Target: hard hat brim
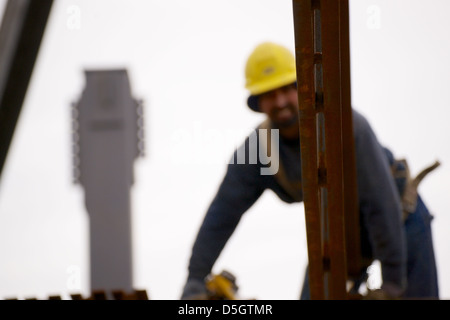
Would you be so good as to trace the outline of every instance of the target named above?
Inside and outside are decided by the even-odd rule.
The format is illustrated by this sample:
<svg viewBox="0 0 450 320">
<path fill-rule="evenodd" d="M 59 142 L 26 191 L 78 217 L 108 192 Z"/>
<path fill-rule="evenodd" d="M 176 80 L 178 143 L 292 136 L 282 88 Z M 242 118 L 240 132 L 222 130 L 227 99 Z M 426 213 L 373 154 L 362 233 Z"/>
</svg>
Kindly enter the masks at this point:
<svg viewBox="0 0 450 320">
<path fill-rule="evenodd" d="M 259 110 L 258 101 L 258 96 L 254 95 L 250 95 L 247 100 L 247 104 L 250 109 L 256 112 L 262 112 Z"/>
<path fill-rule="evenodd" d="M 259 103 L 258 105 L 259 96 L 260 94 L 252 94 L 248 97 L 247 102 L 247 104 L 250 109 L 256 112 L 261 112 L 259 109 Z M 294 80 L 290 79 L 284 84 L 263 92 L 261 94 L 280 87 L 291 84 L 291 83 L 295 83 L 295 85 L 297 85 L 295 77 Z"/>
</svg>

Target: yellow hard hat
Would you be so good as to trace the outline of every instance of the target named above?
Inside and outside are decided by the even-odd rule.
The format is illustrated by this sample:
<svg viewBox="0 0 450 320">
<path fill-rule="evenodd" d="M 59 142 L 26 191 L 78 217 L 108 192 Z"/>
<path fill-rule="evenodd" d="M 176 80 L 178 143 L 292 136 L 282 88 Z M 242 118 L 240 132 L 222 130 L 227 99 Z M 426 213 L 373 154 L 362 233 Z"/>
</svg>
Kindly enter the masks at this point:
<svg viewBox="0 0 450 320">
<path fill-rule="evenodd" d="M 247 61 L 245 69 L 245 74 L 246 82 L 245 87 L 250 91 L 250 97 L 248 101 L 249 106 L 253 111 L 258 111 L 256 95 L 296 82 L 296 64 L 294 55 L 286 47 L 270 42 L 264 42 L 257 46 L 250 55 Z"/>
</svg>

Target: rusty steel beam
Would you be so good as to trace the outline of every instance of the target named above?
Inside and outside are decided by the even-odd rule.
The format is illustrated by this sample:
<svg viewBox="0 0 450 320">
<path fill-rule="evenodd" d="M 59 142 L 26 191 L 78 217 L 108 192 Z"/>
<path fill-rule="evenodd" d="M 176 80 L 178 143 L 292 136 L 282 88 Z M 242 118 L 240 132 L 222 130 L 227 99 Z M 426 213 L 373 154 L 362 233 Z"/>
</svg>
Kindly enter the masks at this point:
<svg viewBox="0 0 450 320">
<path fill-rule="evenodd" d="M 355 273 L 359 259 L 359 233 L 358 214 L 356 202 L 356 179 L 354 159 L 350 96 L 350 74 L 348 22 L 348 0 L 293 0 L 293 6 L 297 67 L 302 165 L 302 174 L 309 261 L 310 295 L 312 299 L 347 299 L 346 282 L 349 275 Z"/>
<path fill-rule="evenodd" d="M 322 256 L 322 237 L 320 217 L 320 207 L 318 199 L 318 189 L 319 181 L 317 163 L 318 165 L 316 119 L 316 104 L 314 70 L 314 58 L 313 13 L 311 1 L 307 0 L 293 0 L 293 10 L 295 34 L 295 50 L 297 69 L 297 82 L 299 103 L 300 123 L 301 156 L 302 166 L 302 185 L 305 211 L 306 231 L 308 250 L 310 295 L 312 299 L 323 299 L 325 296 L 325 288 L 323 276 L 324 272 Z"/>
<path fill-rule="evenodd" d="M 345 1 L 333 0 L 321 0 L 319 8 L 315 9 L 321 18 L 322 61 L 323 75 L 323 127 L 325 138 L 325 166 L 319 169 L 325 171 L 323 185 L 320 190 L 326 190 L 327 207 L 322 208 L 325 222 L 327 218 L 328 232 L 328 241 L 323 244 L 328 247 L 329 251 L 324 253 L 327 275 L 328 299 L 342 299 L 346 297 L 346 261 L 345 238 L 345 227 L 343 186 L 342 121 L 342 107 L 340 69 L 340 19 L 340 3 Z"/>
<path fill-rule="evenodd" d="M 361 252 L 359 222 L 359 210 L 357 188 L 356 165 L 356 160 L 354 146 L 353 126 L 351 100 L 351 81 L 350 72 L 351 68 L 350 57 L 349 6 L 348 0 L 344 1 L 340 1 L 340 24 L 339 28 L 340 44 L 340 65 L 342 110 L 342 135 L 343 157 L 344 207 L 346 240 L 347 260 L 347 268 L 349 277 L 356 278 L 360 276 L 362 266 L 361 259 Z"/>
</svg>

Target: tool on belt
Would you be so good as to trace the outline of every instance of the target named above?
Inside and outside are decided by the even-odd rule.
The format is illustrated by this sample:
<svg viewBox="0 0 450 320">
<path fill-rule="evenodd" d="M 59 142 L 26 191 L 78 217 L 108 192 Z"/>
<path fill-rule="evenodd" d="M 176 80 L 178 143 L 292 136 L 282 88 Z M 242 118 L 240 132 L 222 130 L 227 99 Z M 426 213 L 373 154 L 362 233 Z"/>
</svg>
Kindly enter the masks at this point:
<svg viewBox="0 0 450 320">
<path fill-rule="evenodd" d="M 393 176 L 397 184 L 400 194 L 402 202 L 403 212 L 403 219 L 406 220 L 407 216 L 412 213 L 416 210 L 418 194 L 418 186 L 423 179 L 432 171 L 440 165 L 440 161 L 435 161 L 435 163 L 425 168 L 414 178 L 412 178 L 407 161 L 404 159 L 395 159 L 391 164 L 391 168 Z"/>
</svg>

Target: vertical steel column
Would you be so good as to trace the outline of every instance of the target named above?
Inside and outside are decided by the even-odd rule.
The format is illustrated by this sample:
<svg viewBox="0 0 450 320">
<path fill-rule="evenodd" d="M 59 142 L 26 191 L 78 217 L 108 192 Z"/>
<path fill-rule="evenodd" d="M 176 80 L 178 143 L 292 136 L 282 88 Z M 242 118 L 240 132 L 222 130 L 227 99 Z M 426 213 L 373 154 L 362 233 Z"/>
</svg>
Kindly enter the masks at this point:
<svg viewBox="0 0 450 320">
<path fill-rule="evenodd" d="M 349 9 L 349 5 L 348 0 L 339 2 L 340 8 L 339 12 L 340 16 L 339 27 L 340 57 L 341 112 L 342 116 L 342 135 L 344 196 L 345 233 L 346 237 L 347 263 L 348 276 L 355 278 L 359 277 L 362 268 L 361 261 L 361 248 L 360 237 L 358 196 L 357 191 L 356 162 L 354 146 L 353 126 L 351 100 L 351 81 L 350 72 L 351 68 L 350 57 Z"/>
<path fill-rule="evenodd" d="M 53 0 L 42 0 L 38 1 L 30 0 L 9 0 L 6 5 L 3 15 L 0 31 L 0 176 L 3 169 L 21 110 L 39 51 L 44 33 L 51 10 Z"/>
<path fill-rule="evenodd" d="M 297 75 L 300 121 L 300 131 L 302 170 L 302 184 L 304 200 L 309 266 L 309 279 L 311 299 L 324 299 L 325 293 L 324 272 L 322 246 L 322 234 L 320 216 L 320 209 L 318 189 L 319 184 L 318 165 L 316 119 L 316 109 L 321 99 L 315 95 L 314 62 L 314 22 L 311 0 L 293 0 L 293 8 L 296 50 Z"/>
<path fill-rule="evenodd" d="M 293 0 L 300 120 L 300 135 L 301 143 L 303 187 L 308 247 L 311 299 L 347 299 L 346 282 L 348 274 L 347 263 L 346 237 L 351 239 L 352 260 L 359 257 L 359 239 L 354 237 L 359 234 L 358 223 L 354 221 L 356 210 L 348 215 L 350 229 L 346 228 L 346 219 L 343 209 L 355 210 L 355 191 L 349 189 L 355 189 L 354 161 L 344 161 L 344 151 L 353 156 L 351 120 L 348 33 L 348 0 Z M 344 195 L 344 183 L 348 193 L 348 197 Z M 349 171 L 344 174 L 344 168 Z"/>
</svg>

